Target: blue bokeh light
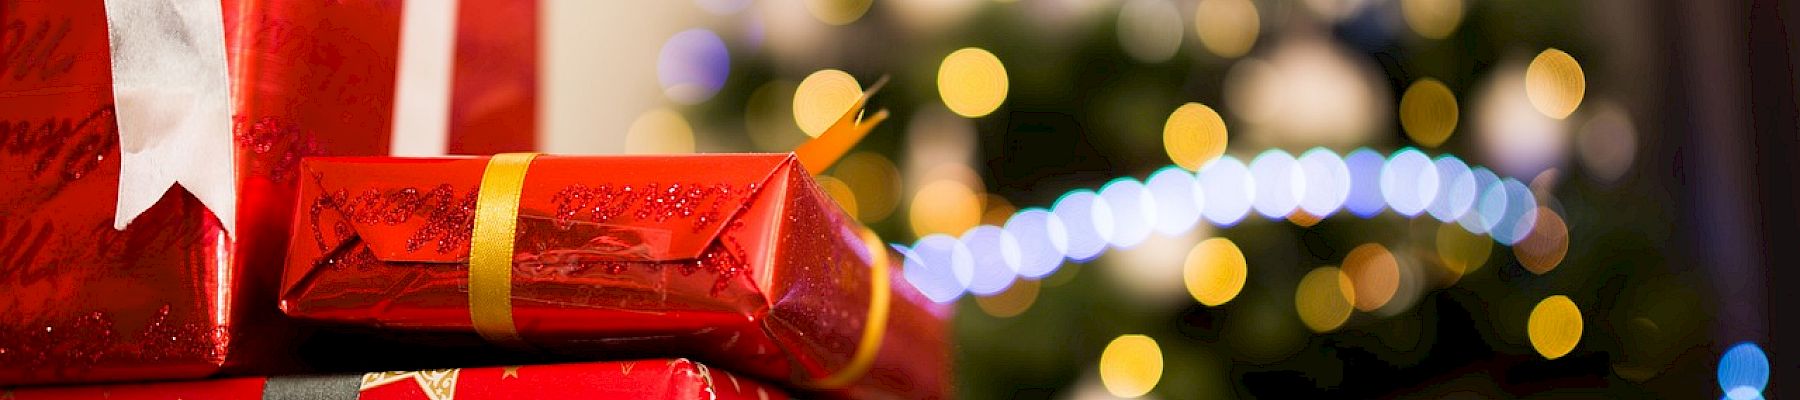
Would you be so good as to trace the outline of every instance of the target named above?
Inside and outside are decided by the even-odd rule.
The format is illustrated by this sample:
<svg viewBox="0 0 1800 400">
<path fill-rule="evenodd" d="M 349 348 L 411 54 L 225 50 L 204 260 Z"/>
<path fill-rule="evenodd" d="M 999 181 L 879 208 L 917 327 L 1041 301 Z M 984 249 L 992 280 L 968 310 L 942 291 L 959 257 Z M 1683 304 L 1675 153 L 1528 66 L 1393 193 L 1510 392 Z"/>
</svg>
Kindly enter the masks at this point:
<svg viewBox="0 0 1800 400">
<path fill-rule="evenodd" d="M 1733 346 L 1721 356 L 1717 373 L 1718 382 L 1729 398 L 1736 400 L 1760 398 L 1770 379 L 1770 365 L 1767 356 L 1757 344 L 1750 342 L 1743 342 Z"/>
<path fill-rule="evenodd" d="M 1020 252 L 1018 275 L 1028 279 L 1039 279 L 1053 273 L 1061 264 L 1065 256 L 1064 249 L 1067 245 L 1067 237 L 1061 221 L 1055 214 L 1041 208 L 1030 208 L 1016 214 L 1009 219 L 1004 228 L 1017 244 Z"/>
<path fill-rule="evenodd" d="M 985 296 L 997 294 L 1011 286 L 1016 277 L 1021 256 L 1021 252 L 1016 240 L 1002 228 L 990 225 L 981 225 L 967 231 L 959 239 L 972 256 L 972 277 L 967 290 L 974 295 Z"/>
<path fill-rule="evenodd" d="M 1434 161 L 1439 177 L 1439 194 L 1427 209 L 1430 215 L 1440 221 L 1447 222 L 1456 221 L 1468 212 L 1475 202 L 1477 195 L 1476 177 L 1470 169 L 1463 161 L 1452 155 L 1442 155 Z"/>
<path fill-rule="evenodd" d="M 1307 213 L 1322 218 L 1331 215 L 1344 205 L 1350 194 L 1352 183 L 1351 173 L 1345 162 L 1329 149 L 1323 148 L 1314 148 L 1302 154 L 1298 162 L 1306 183 L 1304 194 L 1300 197 L 1299 208 Z"/>
<path fill-rule="evenodd" d="M 963 282 L 971 280 L 974 276 L 959 277 L 959 270 L 973 271 L 972 264 L 958 268 L 955 264 L 959 262 L 973 264 L 967 250 L 955 237 L 941 234 L 933 234 L 922 238 L 914 244 L 910 250 L 901 251 L 904 257 L 903 274 L 906 280 L 931 300 L 940 303 L 946 303 L 954 301 L 964 293 L 966 286 Z"/>
<path fill-rule="evenodd" d="M 1094 209 L 1099 198 L 1094 192 L 1084 189 L 1068 193 L 1056 202 L 1053 211 L 1062 223 L 1067 237 L 1065 252 L 1068 258 L 1079 262 L 1090 260 L 1098 256 L 1100 252 L 1106 248 L 1107 241 L 1095 225 Z"/>
<path fill-rule="evenodd" d="M 1154 230 L 1165 235 L 1178 235 L 1186 232 L 1193 227 L 1200 217 L 1200 208 L 1196 206 L 1204 200 L 1192 174 L 1177 166 L 1168 166 L 1154 173 L 1145 182 L 1145 186 L 1155 205 L 1155 213 Z"/>
<path fill-rule="evenodd" d="M 1250 211 L 1257 184 L 1251 179 L 1248 168 L 1234 157 L 1227 155 L 1213 160 L 1204 165 L 1196 177 L 1202 188 L 1206 206 L 1202 209 L 1202 215 L 1214 224 L 1220 226 L 1231 226 L 1243 219 Z"/>
<path fill-rule="evenodd" d="M 1498 186 L 1500 182 L 1498 176 L 1491 171 L 1484 167 L 1476 167 L 1471 170 L 1471 175 L 1474 180 L 1475 191 L 1473 207 L 1458 220 L 1459 225 L 1469 232 L 1477 234 L 1487 234 L 1498 221 L 1500 214 L 1504 212 L 1505 205 L 1504 194 L 1491 200 L 1487 196 L 1490 190 Z"/>
<path fill-rule="evenodd" d="M 1359 148 L 1345 156 L 1345 163 L 1350 172 L 1349 191 L 1343 208 L 1360 217 L 1367 218 L 1377 215 L 1386 207 L 1380 184 L 1381 171 L 1385 163 L 1384 157 L 1375 151 L 1367 148 Z"/>
<path fill-rule="evenodd" d="M 1418 215 L 1435 199 L 1438 186 L 1437 171 L 1431 159 L 1422 152 L 1413 148 L 1406 148 L 1394 153 L 1381 170 L 1380 186 L 1382 194 L 1388 204 L 1395 212 L 1410 218 Z"/>
<path fill-rule="evenodd" d="M 1256 193 L 1252 202 L 1253 208 L 1263 216 L 1276 219 L 1284 218 L 1295 210 L 1305 192 L 1305 178 L 1302 174 L 1295 159 L 1284 151 L 1271 149 L 1261 153 L 1253 159 L 1249 167 L 1251 176 L 1255 183 Z"/>
<path fill-rule="evenodd" d="M 708 100 L 723 87 L 730 70 L 730 56 L 724 41 L 716 34 L 709 30 L 698 28 L 680 32 L 669 38 L 661 47 L 657 62 L 658 77 L 665 94 L 672 100 L 684 104 L 695 104 Z"/>
<path fill-rule="evenodd" d="M 1515 244 L 1529 235 L 1535 225 L 1537 217 L 1537 205 L 1534 195 L 1527 186 L 1514 178 L 1504 178 L 1499 186 L 1503 191 L 1506 205 L 1500 218 L 1490 232 L 1491 236 L 1496 240 L 1507 245 Z"/>
<path fill-rule="evenodd" d="M 1112 225 L 1110 235 L 1106 236 L 1109 243 L 1116 247 L 1127 248 L 1137 245 L 1147 239 L 1155 222 L 1157 206 L 1143 184 L 1132 178 L 1119 178 L 1102 187 L 1098 195 L 1110 212 L 1110 218 L 1102 218 L 1096 206 L 1096 226 L 1102 225 L 1100 219 L 1110 219 Z"/>
</svg>

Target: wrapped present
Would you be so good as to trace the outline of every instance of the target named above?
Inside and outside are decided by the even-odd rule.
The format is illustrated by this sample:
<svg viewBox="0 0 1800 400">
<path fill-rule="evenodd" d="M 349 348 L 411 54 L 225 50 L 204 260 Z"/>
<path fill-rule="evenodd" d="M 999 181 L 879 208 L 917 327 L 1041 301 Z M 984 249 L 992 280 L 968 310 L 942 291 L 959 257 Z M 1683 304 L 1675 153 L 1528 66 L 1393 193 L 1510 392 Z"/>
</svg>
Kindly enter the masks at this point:
<svg viewBox="0 0 1800 400">
<path fill-rule="evenodd" d="M 402 4 L 394 1 L 258 2 L 203 0 L 139 1 L 54 1 L 0 0 L 0 181 L 8 185 L 0 194 L 0 386 L 10 385 L 207 376 L 225 367 L 254 371 L 278 363 L 284 338 L 291 335 L 275 305 L 276 287 L 291 220 L 299 160 L 310 155 L 380 155 L 389 153 L 400 48 Z M 457 101 L 444 105 L 456 121 L 490 128 L 453 130 L 445 141 L 472 152 L 528 149 L 531 135 L 519 135 L 516 127 L 501 131 L 479 121 L 505 121 L 531 104 L 495 94 L 536 84 L 504 73 L 457 77 Z M 470 54 L 492 56 L 496 46 L 471 44 Z M 465 9 L 488 2 L 464 1 Z"/>
<path fill-rule="evenodd" d="M 282 308 L 290 317 L 399 332 L 457 332 L 518 349 L 559 354 L 659 354 L 691 356 L 756 377 L 859 397 L 937 398 L 947 396 L 949 363 L 945 306 L 932 303 L 901 278 L 896 254 L 831 201 L 793 154 L 757 154 L 579 157 L 503 154 L 489 158 L 435 158 L 330 157 L 304 159 L 298 212 L 282 287 Z M 814 148 L 849 146 L 828 132 Z"/>
<path fill-rule="evenodd" d="M 11 400 L 102 400 L 254 399 L 277 400 L 484 400 L 574 398 L 595 399 L 788 399 L 780 389 L 684 359 L 653 359 L 649 360 L 384 372 L 362 374 L 315 376 L 281 376 L 265 378 L 235 378 L 199 381 L 24 389 L 0 393 L 0 398 Z"/>
</svg>

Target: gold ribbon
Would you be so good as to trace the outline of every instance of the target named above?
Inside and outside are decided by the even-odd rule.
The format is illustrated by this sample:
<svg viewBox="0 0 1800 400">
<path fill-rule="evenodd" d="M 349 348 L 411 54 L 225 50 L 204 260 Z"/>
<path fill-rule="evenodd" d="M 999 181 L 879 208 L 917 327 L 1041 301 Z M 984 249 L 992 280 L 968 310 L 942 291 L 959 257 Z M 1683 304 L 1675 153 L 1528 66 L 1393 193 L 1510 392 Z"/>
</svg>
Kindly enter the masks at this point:
<svg viewBox="0 0 1800 400">
<path fill-rule="evenodd" d="M 519 348 L 528 347 L 518 334 L 512 312 L 512 270 L 517 214 L 526 173 L 536 153 L 505 153 L 494 155 L 487 164 L 479 188 L 472 231 L 468 281 L 469 301 L 472 324 L 477 333 L 487 340 L 505 346 Z"/>
<path fill-rule="evenodd" d="M 861 378 L 872 365 L 881 347 L 888 321 L 890 305 L 889 258 L 884 243 L 873 231 L 863 228 L 860 233 L 865 246 L 871 257 L 870 292 L 869 306 L 862 336 L 855 352 L 851 359 L 843 368 L 824 378 L 802 385 L 812 389 L 832 389 L 843 388 Z"/>
</svg>

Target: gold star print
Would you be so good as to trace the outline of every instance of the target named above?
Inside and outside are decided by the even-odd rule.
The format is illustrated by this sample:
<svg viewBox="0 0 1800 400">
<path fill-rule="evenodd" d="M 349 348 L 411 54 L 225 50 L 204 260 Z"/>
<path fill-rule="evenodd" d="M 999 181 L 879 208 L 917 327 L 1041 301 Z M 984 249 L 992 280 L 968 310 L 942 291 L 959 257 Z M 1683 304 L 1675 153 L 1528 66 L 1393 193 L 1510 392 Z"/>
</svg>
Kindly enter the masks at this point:
<svg viewBox="0 0 1800 400">
<path fill-rule="evenodd" d="M 503 371 L 501 377 L 502 379 L 509 378 L 519 378 L 519 371 L 523 366 L 506 366 L 502 368 Z"/>
<path fill-rule="evenodd" d="M 409 380 L 416 383 L 425 393 L 429 400 L 454 400 L 459 369 L 440 369 L 436 370 L 379 372 L 364 374 L 358 391 L 363 391 L 393 383 Z"/>
<path fill-rule="evenodd" d="M 629 375 L 629 374 L 635 366 L 635 362 L 626 362 L 620 364 L 621 371 L 621 375 Z"/>
<path fill-rule="evenodd" d="M 0 391 L 0 399 L 11 400 L 15 399 L 13 392 L 10 390 Z"/>
</svg>

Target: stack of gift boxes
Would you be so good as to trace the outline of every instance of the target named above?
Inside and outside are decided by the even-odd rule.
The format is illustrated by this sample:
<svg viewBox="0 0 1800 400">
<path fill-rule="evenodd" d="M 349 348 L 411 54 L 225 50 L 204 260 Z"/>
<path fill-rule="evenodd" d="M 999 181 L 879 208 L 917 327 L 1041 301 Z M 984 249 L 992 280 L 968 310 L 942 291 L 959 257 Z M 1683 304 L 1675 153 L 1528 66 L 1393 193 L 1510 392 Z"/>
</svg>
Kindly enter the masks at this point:
<svg viewBox="0 0 1800 400">
<path fill-rule="evenodd" d="M 123 132 L 147 118 L 118 93 L 122 25 L 115 0 L 48 1 L 0 0 L 0 214 L 0 400 L 252 398 L 354 399 L 946 397 L 950 386 L 945 307 L 931 303 L 902 279 L 897 255 L 824 195 L 811 177 L 880 121 L 852 110 L 830 132 L 793 154 L 761 154 L 586 157 L 531 154 L 530 126 L 507 126 L 532 112 L 531 96 L 493 96 L 534 90 L 531 74 L 457 72 L 447 143 L 465 157 L 388 158 L 403 7 L 397 1 L 223 2 L 220 15 L 229 67 L 231 154 L 185 154 L 227 161 L 226 201 L 209 200 L 201 183 L 177 182 L 140 213 L 120 213 L 145 161 L 123 161 L 164 139 Z M 529 2 L 464 0 L 457 49 L 529 61 L 533 48 L 517 49 L 489 19 L 531 14 Z M 178 14 L 197 1 L 170 0 Z M 517 64 L 483 63 L 517 73 Z"/>
</svg>

